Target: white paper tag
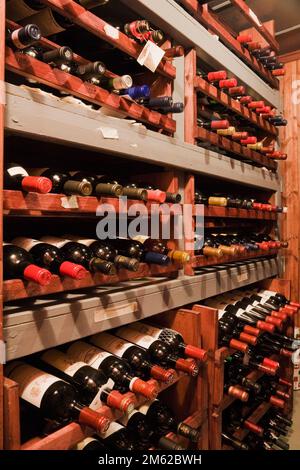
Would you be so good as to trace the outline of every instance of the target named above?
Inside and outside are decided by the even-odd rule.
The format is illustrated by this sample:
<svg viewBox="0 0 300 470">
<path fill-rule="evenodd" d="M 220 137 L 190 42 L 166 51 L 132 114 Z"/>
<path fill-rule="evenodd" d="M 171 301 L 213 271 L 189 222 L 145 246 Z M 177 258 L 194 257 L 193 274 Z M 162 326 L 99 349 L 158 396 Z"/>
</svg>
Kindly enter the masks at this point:
<svg viewBox="0 0 300 470">
<path fill-rule="evenodd" d="M 256 24 L 260 27 L 262 26 L 262 24 L 259 20 L 256 14 L 249 8 L 249 13 L 250 17 L 254 20 Z"/>
<path fill-rule="evenodd" d="M 24 168 L 19 166 L 15 166 L 15 167 L 8 168 L 7 171 L 10 176 L 20 175 L 24 177 L 27 176 L 28 176 L 28 174 Z"/>
<path fill-rule="evenodd" d="M 104 27 L 104 30 L 107 36 L 112 38 L 113 39 L 119 39 L 119 30 L 112 26 L 108 24 L 107 23 Z"/>
<path fill-rule="evenodd" d="M 242 282 L 248 280 L 248 273 L 246 272 L 237 276 L 237 280 L 238 282 Z"/>
<path fill-rule="evenodd" d="M 1 79 L 0 84 L 0 105 L 5 105 L 6 103 L 6 88 L 5 81 L 2 81 Z"/>
<path fill-rule="evenodd" d="M 74 195 L 69 196 L 61 197 L 61 206 L 66 209 L 78 209 L 79 207 L 77 197 Z"/>
<path fill-rule="evenodd" d="M 288 207 L 286 206 L 283 207 L 283 212 L 281 213 L 287 213 L 288 211 Z"/>
<path fill-rule="evenodd" d="M 147 42 L 136 61 L 141 65 L 145 66 L 146 67 L 154 73 L 165 54 L 165 51 L 151 41 L 147 41 Z"/>
<path fill-rule="evenodd" d="M 102 134 L 105 139 L 109 139 L 118 140 L 119 138 L 118 130 L 114 128 L 106 127 L 100 127 L 100 130 Z"/>
</svg>

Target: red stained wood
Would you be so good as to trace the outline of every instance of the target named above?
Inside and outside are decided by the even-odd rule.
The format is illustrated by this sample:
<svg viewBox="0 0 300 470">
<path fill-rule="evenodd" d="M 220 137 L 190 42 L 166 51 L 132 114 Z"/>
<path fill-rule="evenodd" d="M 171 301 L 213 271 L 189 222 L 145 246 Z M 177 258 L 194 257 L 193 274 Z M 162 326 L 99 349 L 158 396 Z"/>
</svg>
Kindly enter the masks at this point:
<svg viewBox="0 0 300 470">
<path fill-rule="evenodd" d="M 107 34 L 105 30 L 109 24 L 80 5 L 71 0 L 42 0 L 42 2 L 70 20 L 74 23 L 80 26 L 101 39 L 106 41 L 136 59 L 140 54 L 144 46 L 142 46 L 132 39 L 131 39 L 125 34 L 119 31 L 119 38 L 114 38 Z M 157 72 L 169 78 L 174 79 L 176 76 L 176 69 L 171 63 L 163 59 L 157 68 Z"/>
<path fill-rule="evenodd" d="M 278 254 L 278 250 L 274 250 L 276 249 L 267 251 L 259 250 L 254 253 L 246 255 L 233 256 L 225 255 L 220 258 L 211 257 L 207 257 L 200 255 L 195 256 L 192 260 L 192 264 L 194 268 L 207 266 L 214 265 L 218 265 L 222 264 L 236 261 L 253 259 L 261 257 L 270 256 L 274 256 Z"/>
<path fill-rule="evenodd" d="M 234 218 L 249 219 L 266 220 L 270 220 L 274 221 L 277 220 L 277 213 L 258 210 L 244 209 L 234 208 L 215 206 L 208 206 L 204 208 L 205 217 L 214 218 L 214 217 L 219 218 Z"/>
</svg>

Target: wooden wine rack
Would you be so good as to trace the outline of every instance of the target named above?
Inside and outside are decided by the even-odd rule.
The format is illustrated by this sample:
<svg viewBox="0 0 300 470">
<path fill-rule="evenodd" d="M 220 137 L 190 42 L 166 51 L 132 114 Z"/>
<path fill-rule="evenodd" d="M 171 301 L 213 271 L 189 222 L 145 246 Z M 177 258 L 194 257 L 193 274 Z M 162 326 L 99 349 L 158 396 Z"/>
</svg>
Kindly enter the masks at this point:
<svg viewBox="0 0 300 470">
<path fill-rule="evenodd" d="M 208 367 L 209 373 L 208 379 L 209 395 L 209 444 L 211 449 L 222 450 L 221 434 L 222 428 L 222 412 L 233 403 L 236 399 L 224 393 L 224 359 L 233 352 L 228 348 L 224 347 L 218 348 L 218 310 L 200 305 L 195 305 L 191 308 L 201 314 L 202 319 L 203 331 L 209 331 L 210 333 L 203 341 L 203 347 L 211 351 L 210 360 Z M 260 282 L 261 287 L 279 292 L 289 298 L 291 282 L 283 279 L 274 279 Z M 271 406 L 264 402 L 250 415 L 249 420 L 257 424 Z M 281 375 L 292 382 L 292 367 L 283 357 L 274 356 L 281 364 Z M 246 376 L 254 382 L 264 375 L 260 371 L 253 371 Z M 240 429 L 233 436 L 242 441 L 248 434 L 248 430 Z M 286 414 L 290 412 L 291 408 L 292 396 L 285 409 Z M 288 335 L 293 331 L 292 324 L 290 323 L 286 332 Z"/>
<path fill-rule="evenodd" d="M 237 156 L 238 159 L 247 162 L 276 171 L 277 167 L 277 162 L 226 137 L 218 135 L 218 134 L 197 126 L 197 90 L 201 92 L 217 101 L 248 121 L 252 125 L 256 126 L 258 132 L 263 131 L 266 135 L 264 139 L 267 147 L 275 138 L 277 134 L 276 128 L 268 123 L 237 101 L 196 75 L 196 64 L 197 58 L 195 50 L 190 50 L 185 57 L 185 95 L 186 99 L 185 116 L 185 141 L 194 145 L 199 141 L 203 141 L 211 144 L 212 146 L 221 148 Z"/>
<path fill-rule="evenodd" d="M 93 434 L 93 430 L 75 423 L 72 423 L 43 438 L 37 437 L 21 445 L 20 436 L 19 402 L 18 387 L 16 383 L 9 379 L 5 379 L 4 390 L 5 407 L 4 412 L 4 419 L 6 424 L 5 445 L 5 450 L 63 450 L 70 449 L 86 437 Z M 205 365 L 197 378 L 192 378 L 181 372 L 177 373 L 172 384 L 161 384 L 159 390 L 170 407 L 176 411 L 176 416 L 192 426 L 200 429 L 200 437 L 196 448 L 203 449 L 208 449 L 207 431 L 208 427 L 207 414 L 207 409 L 204 405 L 206 397 L 203 393 L 205 389 L 203 376 L 205 372 Z M 200 317 L 197 312 L 186 312 L 180 310 L 176 312 L 170 312 L 157 317 L 158 322 L 178 330 L 188 341 L 201 346 L 201 331 L 199 327 Z M 113 421 L 121 417 L 121 413 L 105 406 L 97 411 Z M 187 446 L 188 440 L 169 432 L 168 437 L 180 445 Z M 143 397 L 139 396 L 135 406 L 143 405 L 147 400 Z M 184 399 L 191 394 L 191 400 Z"/>
<path fill-rule="evenodd" d="M 191 14 L 194 18 L 210 31 L 217 35 L 227 47 L 233 51 L 239 57 L 262 78 L 274 88 L 279 89 L 279 81 L 272 75 L 270 71 L 266 70 L 260 62 L 245 48 L 237 41 L 236 34 L 232 31 L 228 25 L 224 25 L 215 12 L 212 12 L 208 5 L 200 5 L 197 0 L 178 0 Z M 265 33 L 266 29 L 263 27 L 260 28 L 260 33 L 268 36 L 268 41 L 272 41 L 272 46 L 275 50 L 279 48 L 269 32 Z M 239 0 L 232 2 L 237 6 L 245 5 L 244 12 L 247 7 L 243 1 Z M 248 13 L 248 20 L 250 16 Z"/>
</svg>

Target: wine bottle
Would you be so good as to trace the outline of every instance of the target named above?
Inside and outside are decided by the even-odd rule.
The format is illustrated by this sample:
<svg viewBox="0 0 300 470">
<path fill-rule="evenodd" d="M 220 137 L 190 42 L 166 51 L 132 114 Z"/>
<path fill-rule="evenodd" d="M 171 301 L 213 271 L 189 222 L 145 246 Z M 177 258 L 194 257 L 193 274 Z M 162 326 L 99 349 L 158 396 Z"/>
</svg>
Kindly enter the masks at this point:
<svg viewBox="0 0 300 470">
<path fill-rule="evenodd" d="M 131 452 L 140 450 L 139 445 L 137 441 L 133 435 L 123 426 L 119 423 L 115 422 L 112 422 L 109 428 L 106 433 L 102 436 L 98 436 L 98 438 L 103 445 L 107 448 L 111 449 L 115 451 L 131 451 Z"/>
<path fill-rule="evenodd" d="M 197 71 L 197 75 L 205 80 L 209 81 L 211 83 L 216 83 L 220 81 L 221 80 L 226 80 L 227 78 L 227 72 L 224 70 L 217 71 L 213 71 L 206 73 L 202 73 L 198 68 Z"/>
<path fill-rule="evenodd" d="M 171 262 L 170 258 L 166 255 L 152 252 L 148 252 L 144 249 L 143 244 L 138 241 L 120 238 L 118 239 L 110 239 L 110 244 L 118 251 L 120 255 L 131 257 L 133 257 L 141 261 L 152 264 L 167 265 Z"/>
<path fill-rule="evenodd" d="M 132 375 L 130 368 L 127 362 L 109 353 L 82 341 L 78 341 L 69 346 L 66 353 L 76 360 L 85 362 L 92 367 L 101 370 L 104 374 L 115 382 L 118 387 L 122 387 L 135 393 L 139 393 L 145 396 L 149 399 L 152 399 L 156 397 L 158 392 L 156 384 L 144 381 L 137 377 Z"/>
<path fill-rule="evenodd" d="M 121 75 L 123 76 L 113 77 L 108 77 L 102 76 L 100 83 L 101 87 L 103 87 L 107 89 L 112 91 L 116 91 L 131 88 L 133 85 L 133 81 L 131 76 L 129 75 Z"/>
<path fill-rule="evenodd" d="M 149 356 L 145 350 L 129 342 L 105 332 L 103 332 L 92 336 L 89 341 L 94 345 L 111 353 L 127 361 L 131 368 L 136 371 L 137 375 L 147 380 L 150 376 L 159 381 L 170 383 L 174 380 L 174 372 L 171 368 L 167 370 L 151 363 Z"/>
<path fill-rule="evenodd" d="M 71 172 L 72 180 L 86 182 L 92 185 L 93 193 L 97 196 L 119 196 L 123 194 L 123 187 L 119 183 L 109 176 L 105 175 L 98 176 L 84 172 Z"/>
<path fill-rule="evenodd" d="M 196 362 L 192 361 L 190 362 L 176 356 L 172 355 L 172 349 L 167 343 L 160 341 L 148 335 L 143 334 L 130 326 L 126 326 L 117 329 L 115 334 L 121 338 L 138 345 L 147 351 L 151 360 L 155 363 L 164 367 L 171 367 L 175 369 L 180 370 L 194 376 L 198 375 L 199 370 Z"/>
<path fill-rule="evenodd" d="M 134 240 L 139 242 L 143 244 L 144 249 L 148 252 L 155 253 L 168 256 L 172 261 L 176 261 L 182 264 L 184 264 L 190 261 L 190 256 L 187 252 L 180 250 L 170 250 L 163 241 L 159 240 L 152 239 L 147 236 L 143 236 L 139 236 L 133 237 Z"/>
<path fill-rule="evenodd" d="M 137 20 L 130 23 L 126 23 L 124 26 L 124 30 L 125 34 L 141 43 L 143 43 L 149 40 L 153 42 L 158 45 L 162 43 L 164 39 L 164 33 L 160 30 L 155 30 L 151 27 L 149 22 L 146 20 Z"/>
<path fill-rule="evenodd" d="M 125 256 L 119 255 L 117 251 L 106 241 L 102 241 L 94 239 L 88 239 L 68 234 L 64 236 L 73 241 L 83 244 L 91 249 L 95 257 L 111 262 L 118 268 L 124 268 L 131 271 L 137 272 L 140 264 L 138 260 L 134 258 L 130 258 Z"/>
<path fill-rule="evenodd" d="M 199 438 L 199 431 L 183 422 L 178 422 L 175 418 L 171 410 L 163 403 L 157 399 L 150 403 L 146 403 L 138 408 L 136 410 L 145 415 L 152 428 L 158 428 L 166 434 L 169 432 L 174 432 L 189 439 L 193 442 L 197 442 Z"/>
<path fill-rule="evenodd" d="M 23 25 L 27 25 L 29 23 L 33 23 L 38 25 L 41 31 L 42 36 L 45 37 L 60 33 L 73 26 L 72 21 L 53 10 L 47 7 L 48 8 L 43 8 L 31 15 L 19 19 L 18 22 Z"/>
<path fill-rule="evenodd" d="M 120 90 L 119 89 L 119 94 L 124 97 L 131 100 L 138 100 L 150 97 L 150 93 L 151 91 L 149 86 L 147 85 L 141 85 L 139 86 L 135 86 Z"/>
<path fill-rule="evenodd" d="M 150 184 L 142 182 L 141 182 L 137 184 L 137 186 L 146 190 L 147 192 L 147 201 L 155 201 L 160 203 L 164 203 L 166 200 L 166 193 L 167 192 L 156 189 Z"/>
<path fill-rule="evenodd" d="M 35 192 L 43 194 L 49 193 L 52 188 L 52 183 L 50 179 L 46 177 L 29 176 L 27 172 L 23 167 L 16 163 L 11 163 L 6 166 L 4 173 L 4 188 L 12 190 L 20 190 L 28 192 Z"/>
<path fill-rule="evenodd" d="M 111 390 L 115 383 L 106 377 L 102 371 L 96 369 L 81 361 L 77 361 L 63 352 L 56 349 L 50 349 L 40 355 L 39 359 L 35 359 L 35 364 L 41 369 L 45 370 L 50 373 L 69 383 L 75 387 L 80 394 L 80 399 L 82 404 L 86 405 L 95 410 L 99 409 L 101 406 L 106 405 L 119 410 L 125 413 L 132 413 L 135 403 L 134 399 L 123 395 L 116 390 Z"/>
<path fill-rule="evenodd" d="M 82 265 L 86 269 L 94 273 L 99 271 L 105 274 L 114 275 L 116 274 L 116 269 L 113 263 L 103 260 L 94 256 L 92 251 L 88 247 L 83 244 L 66 239 L 61 238 L 52 236 L 43 236 L 40 240 L 44 242 L 54 246 L 60 249 L 66 261 Z"/>
<path fill-rule="evenodd" d="M 73 52 L 71 48 L 67 46 L 62 46 L 57 49 L 46 51 L 40 51 L 36 49 L 31 48 L 30 54 L 31 56 L 33 51 L 37 59 L 39 59 L 44 62 L 65 72 L 71 72 L 71 63 L 73 59 Z M 28 53 L 28 51 L 25 52 Z"/>
<path fill-rule="evenodd" d="M 167 343 L 172 349 L 175 354 L 181 356 L 181 357 L 186 356 L 191 357 L 198 360 L 202 362 L 207 362 L 207 351 L 198 347 L 184 343 L 184 339 L 180 333 L 174 330 L 167 328 L 159 328 L 149 324 L 142 322 L 136 322 L 129 325 L 141 333 L 148 335 L 156 339 Z"/>
<path fill-rule="evenodd" d="M 4 243 L 3 246 L 3 273 L 4 279 L 23 279 L 34 282 L 43 286 L 47 286 L 50 282 L 52 277 L 49 271 L 34 264 L 32 256 L 24 249 L 12 244 L 8 243 Z"/>
<path fill-rule="evenodd" d="M 35 169 L 37 168 L 29 170 L 31 174 L 45 177 L 51 180 L 52 184 L 52 188 L 51 192 L 60 194 L 73 195 L 90 196 L 93 190 L 92 186 L 88 181 L 80 180 L 81 181 L 74 180 L 68 172 L 58 171 L 50 169 L 43 168 Z"/>
<path fill-rule="evenodd" d="M 134 183 L 123 182 L 123 191 L 122 195 L 125 196 L 130 199 L 142 200 L 146 202 L 148 199 L 148 193 L 144 188 L 140 188 Z"/>
<path fill-rule="evenodd" d="M 31 254 L 35 263 L 40 267 L 48 269 L 51 273 L 69 277 L 79 280 L 84 278 L 87 273 L 83 266 L 65 260 L 63 255 L 57 247 L 34 239 L 22 237 L 17 237 L 11 242 L 15 245 L 22 248 Z"/>
<path fill-rule="evenodd" d="M 242 364 L 237 364 L 232 360 L 232 356 L 228 356 L 224 361 L 225 371 L 224 379 L 226 383 L 228 382 L 232 385 L 239 385 L 248 391 L 252 393 L 257 394 L 261 391 L 261 386 L 257 383 L 253 381 L 247 376 L 249 373 L 249 368 L 248 368 Z"/>
<path fill-rule="evenodd" d="M 26 26 L 13 30 L 7 29 L 6 34 L 6 41 L 7 45 L 15 50 L 21 50 L 26 48 L 30 46 L 41 39 L 41 32 L 39 28 L 36 24 L 27 24 Z"/>
<path fill-rule="evenodd" d="M 84 81 L 87 81 L 95 85 L 100 85 L 103 77 L 106 71 L 106 67 L 104 63 L 100 61 L 96 61 L 94 62 L 90 62 L 86 64 L 78 64 L 72 68 L 71 72 L 79 77 Z"/>
<path fill-rule="evenodd" d="M 230 435 L 224 432 L 221 433 L 223 443 L 232 447 L 236 450 L 248 451 L 249 449 L 250 451 L 249 446 Z"/>
<path fill-rule="evenodd" d="M 130 431 L 138 440 L 143 450 L 147 450 L 154 445 L 160 449 L 169 450 L 183 450 L 181 446 L 178 445 L 170 439 L 163 435 L 165 433 L 156 427 L 157 428 L 152 428 L 150 424 L 144 414 L 137 410 L 134 410 L 131 414 L 126 416 L 122 416 L 118 421 Z"/>
<path fill-rule="evenodd" d="M 61 422 L 77 420 L 80 424 L 88 425 L 101 434 L 107 431 L 110 424 L 108 419 L 95 411 L 83 405 L 78 401 L 78 397 L 75 389 L 69 384 L 48 373 L 45 373 L 36 368 L 21 361 L 14 361 L 7 366 L 6 371 L 6 376 L 18 383 L 19 396 L 32 405 L 40 409 L 41 413 L 45 418 Z"/>
<path fill-rule="evenodd" d="M 196 249 L 195 252 L 196 255 L 203 255 L 206 257 L 211 257 L 222 258 L 224 255 L 223 251 L 216 245 L 211 241 L 213 240 L 207 240 L 209 239 L 205 238 L 201 249 Z M 195 236 L 195 241 L 198 241 L 199 238 L 199 243 L 202 243 L 202 239 Z"/>
<path fill-rule="evenodd" d="M 224 129 L 228 129 L 228 128 L 230 125 L 228 120 L 219 120 L 215 119 L 207 121 L 203 121 L 201 118 L 197 118 L 197 123 L 198 127 L 203 127 L 204 129 L 213 130 Z"/>
</svg>

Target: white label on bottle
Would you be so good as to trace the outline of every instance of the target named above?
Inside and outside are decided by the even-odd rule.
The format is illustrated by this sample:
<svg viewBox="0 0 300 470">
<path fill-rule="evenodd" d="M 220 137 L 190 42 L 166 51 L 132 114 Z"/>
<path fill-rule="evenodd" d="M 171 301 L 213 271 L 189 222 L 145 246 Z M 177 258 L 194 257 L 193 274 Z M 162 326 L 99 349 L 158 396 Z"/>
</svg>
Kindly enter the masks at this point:
<svg viewBox="0 0 300 470">
<path fill-rule="evenodd" d="M 102 127 L 102 125 L 99 129 L 101 132 L 104 139 L 108 139 L 117 140 L 119 139 L 119 134 L 117 129 L 116 128 L 106 127 Z"/>
<path fill-rule="evenodd" d="M 86 363 L 80 361 L 76 361 L 69 357 L 65 354 L 57 350 L 52 349 L 47 351 L 41 356 L 42 360 L 68 375 L 73 377 L 78 370 L 82 367 L 86 366 Z"/>
<path fill-rule="evenodd" d="M 107 438 L 118 431 L 124 428 L 122 425 L 116 422 L 111 422 L 111 423 L 108 429 L 104 435 L 102 435 L 102 438 L 105 439 Z"/>
<path fill-rule="evenodd" d="M 142 334 L 140 332 L 130 328 L 131 327 L 123 327 L 117 330 L 117 335 L 142 347 L 146 349 L 150 347 L 152 343 L 156 341 L 155 339 L 150 336 Z"/>
<path fill-rule="evenodd" d="M 49 374 L 43 372 L 33 367 L 22 363 L 14 368 L 9 375 L 11 379 L 18 383 L 19 387 L 19 396 L 36 407 L 40 407 L 42 399 L 45 393 L 50 386 L 59 380 L 59 379 Z"/>
<path fill-rule="evenodd" d="M 137 59 L 137 61 L 140 65 L 144 66 L 150 70 L 154 73 L 165 54 L 165 51 L 151 41 L 147 41 L 146 45 L 145 45 Z"/>
<path fill-rule="evenodd" d="M 62 239 L 58 237 L 50 236 L 43 236 L 42 238 L 41 236 L 41 241 L 48 243 L 57 247 L 57 248 L 61 248 L 71 240 L 66 239 Z"/>
<path fill-rule="evenodd" d="M 113 39 L 119 39 L 119 30 L 116 28 L 108 24 L 107 24 L 104 26 L 104 30 L 107 36 L 112 38 Z"/>
<path fill-rule="evenodd" d="M 262 24 L 255 13 L 249 8 L 249 15 L 260 28 L 262 25 Z"/>
<path fill-rule="evenodd" d="M 77 196 L 73 195 L 69 196 L 67 196 L 61 197 L 61 206 L 66 209 L 77 209 L 79 208 Z"/>
<path fill-rule="evenodd" d="M 129 415 L 125 414 L 121 416 L 118 420 L 122 425 L 126 427 L 128 423 L 128 422 L 134 414 L 138 413 L 138 411 L 137 410 L 133 410 Z"/>
<path fill-rule="evenodd" d="M 38 240 L 33 239 L 29 238 L 21 237 L 15 237 L 17 238 L 13 239 L 12 244 L 16 245 L 26 250 L 26 251 L 30 251 L 33 247 L 42 243 Z"/>
<path fill-rule="evenodd" d="M 74 449 L 77 450 L 84 450 L 85 447 L 92 442 L 100 442 L 96 439 L 91 437 L 88 437 L 81 441 L 82 442 L 77 443 Z"/>
<path fill-rule="evenodd" d="M 112 355 L 110 353 L 89 345 L 88 343 L 80 342 L 80 341 L 71 345 L 68 350 L 68 354 L 78 361 L 82 361 L 98 370 L 103 360 Z"/>
<path fill-rule="evenodd" d="M 95 335 L 90 338 L 91 343 L 102 348 L 111 353 L 117 356 L 122 357 L 126 350 L 133 346 L 132 343 L 129 343 L 117 337 L 111 335 L 107 333 L 101 333 L 96 335 Z"/>
<path fill-rule="evenodd" d="M 152 403 L 151 401 L 150 403 L 146 403 L 142 405 L 138 408 L 138 411 L 145 415 L 147 415 L 147 413 Z"/>
<path fill-rule="evenodd" d="M 8 168 L 7 171 L 10 176 L 20 175 L 24 177 L 27 176 L 28 176 L 28 174 L 25 169 L 19 166 L 15 166 L 15 167 Z"/>
<path fill-rule="evenodd" d="M 114 388 L 115 384 L 115 382 L 111 379 L 109 378 L 107 382 L 99 389 L 92 402 L 90 403 L 89 408 L 90 408 L 96 411 L 97 410 L 102 406 L 106 404 L 101 401 L 101 397 L 103 390 L 111 390 Z"/>
<path fill-rule="evenodd" d="M 130 327 L 138 331 L 143 334 L 150 336 L 156 339 L 158 339 L 162 331 L 161 329 L 154 327 L 151 326 L 147 324 L 136 322 L 132 324 L 131 323 Z"/>
</svg>

